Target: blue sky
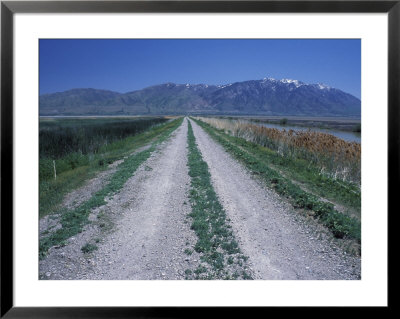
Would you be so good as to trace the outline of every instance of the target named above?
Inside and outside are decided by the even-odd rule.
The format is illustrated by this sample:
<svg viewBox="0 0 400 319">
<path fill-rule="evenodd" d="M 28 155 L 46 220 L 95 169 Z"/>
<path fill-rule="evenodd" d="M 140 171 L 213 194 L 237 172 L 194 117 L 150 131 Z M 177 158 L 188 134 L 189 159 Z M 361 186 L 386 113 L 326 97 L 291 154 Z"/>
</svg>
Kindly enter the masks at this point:
<svg viewBox="0 0 400 319">
<path fill-rule="evenodd" d="M 58 92 L 74 88 L 91 88 L 111 90 L 123 93 L 166 82 L 197 84 L 201 83 L 218 85 L 248 80 L 254 80 L 269 77 L 279 79 L 286 78 L 299 80 L 308 83 L 322 83 L 342 90 L 360 98 L 361 92 L 361 40 L 261 40 L 219 40 L 69 40 L 60 40 L 42 39 L 39 44 L 40 62 L 40 94 Z"/>
</svg>

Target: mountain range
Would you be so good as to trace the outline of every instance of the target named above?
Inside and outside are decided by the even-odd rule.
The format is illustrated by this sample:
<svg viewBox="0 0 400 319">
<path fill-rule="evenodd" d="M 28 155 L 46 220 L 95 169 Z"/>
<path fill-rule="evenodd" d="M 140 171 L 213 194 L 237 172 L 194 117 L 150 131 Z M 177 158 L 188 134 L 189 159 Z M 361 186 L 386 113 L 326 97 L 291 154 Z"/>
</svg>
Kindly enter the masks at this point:
<svg viewBox="0 0 400 319">
<path fill-rule="evenodd" d="M 120 93 L 111 91 L 88 88 L 74 89 L 62 92 L 41 95 L 39 99 L 39 112 L 41 116 L 74 115 L 179 115 L 183 114 L 238 115 L 266 115 L 339 116 L 352 116 L 359 117 L 361 113 L 361 101 L 352 95 L 331 87 L 321 84 L 307 84 L 298 80 L 265 78 L 261 80 L 253 80 L 233 83 L 225 85 L 185 84 L 165 83 L 126 93 Z"/>
</svg>

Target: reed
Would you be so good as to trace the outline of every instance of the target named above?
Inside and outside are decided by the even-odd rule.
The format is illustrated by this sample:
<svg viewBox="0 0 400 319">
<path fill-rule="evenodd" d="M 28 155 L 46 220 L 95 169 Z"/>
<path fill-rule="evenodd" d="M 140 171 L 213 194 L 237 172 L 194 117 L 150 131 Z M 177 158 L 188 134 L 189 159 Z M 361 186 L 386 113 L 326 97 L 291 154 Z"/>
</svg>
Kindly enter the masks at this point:
<svg viewBox="0 0 400 319">
<path fill-rule="evenodd" d="M 280 155 L 304 159 L 315 165 L 319 168 L 321 174 L 337 179 L 358 184 L 361 184 L 361 144 L 354 142 L 348 142 L 327 133 L 315 132 L 309 130 L 305 131 L 283 130 L 256 125 L 243 120 L 233 120 L 201 117 L 199 119 L 218 129 L 236 137 L 240 137 L 252 142 L 271 149 L 275 151 Z"/>
</svg>

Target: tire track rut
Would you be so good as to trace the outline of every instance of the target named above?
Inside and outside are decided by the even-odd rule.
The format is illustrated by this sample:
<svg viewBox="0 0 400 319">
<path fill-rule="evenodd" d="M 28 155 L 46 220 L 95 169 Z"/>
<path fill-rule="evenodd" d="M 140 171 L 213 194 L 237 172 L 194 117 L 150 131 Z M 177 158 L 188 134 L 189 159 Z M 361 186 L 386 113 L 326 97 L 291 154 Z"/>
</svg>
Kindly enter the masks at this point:
<svg viewBox="0 0 400 319">
<path fill-rule="evenodd" d="M 95 231 L 91 231 L 96 225 L 89 225 L 87 230 L 74 238 L 71 244 L 57 252 L 58 260 L 56 269 L 50 267 L 48 279 L 110 279 L 115 280 L 138 279 L 185 279 L 185 269 L 193 269 L 198 265 L 199 257 L 194 251 L 190 257 L 184 253 L 185 249 L 194 246 L 196 237 L 190 226 L 187 216 L 190 211 L 188 196 L 190 180 L 187 169 L 187 119 L 174 133 L 170 138 L 161 144 L 126 183 L 121 191 L 110 199 L 106 205 L 95 210 L 90 219 L 94 221 L 99 214 L 106 215 L 113 221 L 113 230 L 98 243 L 98 250 L 86 255 L 80 252 L 80 248 L 84 243 L 97 235 Z M 43 263 L 41 268 L 45 271 L 44 263 L 53 263 L 50 255 Z"/>
<path fill-rule="evenodd" d="M 250 264 L 256 274 L 256 279 L 359 279 L 361 271 L 360 260 L 356 257 L 348 256 L 326 238 L 317 239 L 319 231 L 316 226 L 310 224 L 301 216 L 295 213 L 289 204 L 259 182 L 253 179 L 247 171 L 215 142 L 195 123 L 191 121 L 198 146 L 209 167 L 214 188 L 232 223 L 232 227 L 235 232 L 243 253 L 248 256 Z"/>
<path fill-rule="evenodd" d="M 116 196 L 106 207 L 113 211 L 123 211 L 123 216 L 118 222 L 115 232 L 107 242 L 100 246 L 94 258 L 96 265 L 93 275 L 89 276 L 90 279 L 184 279 L 184 270 L 190 266 L 184 252 L 187 247 L 186 242 L 192 242 L 195 238 L 185 218 L 190 210 L 187 197 L 190 182 L 186 167 L 187 157 L 186 143 L 187 127 L 186 120 L 182 125 L 158 152 L 153 153 L 142 169 L 126 184 L 122 192 Z"/>
</svg>

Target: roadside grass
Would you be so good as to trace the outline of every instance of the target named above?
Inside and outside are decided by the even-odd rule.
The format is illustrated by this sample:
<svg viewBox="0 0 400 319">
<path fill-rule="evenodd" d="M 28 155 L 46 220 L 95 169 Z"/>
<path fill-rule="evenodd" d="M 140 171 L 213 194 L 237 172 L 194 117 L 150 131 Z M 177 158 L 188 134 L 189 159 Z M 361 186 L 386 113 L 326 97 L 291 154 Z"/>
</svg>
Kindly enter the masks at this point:
<svg viewBox="0 0 400 319">
<path fill-rule="evenodd" d="M 223 130 L 218 130 L 214 128 L 215 132 L 221 137 L 239 147 L 244 151 L 249 153 L 262 162 L 282 173 L 280 174 L 301 184 L 305 188 L 316 195 L 327 199 L 345 207 L 351 215 L 356 216 L 360 221 L 361 213 L 361 195 L 360 188 L 356 185 L 336 179 L 331 178 L 321 173 L 319 169 L 308 161 L 301 159 L 290 157 L 282 156 L 275 151 L 257 144 L 248 141 L 243 138 L 233 136 L 225 134 Z"/>
<path fill-rule="evenodd" d="M 226 223 L 227 219 L 226 213 L 220 203 L 211 183 L 211 177 L 209 172 L 207 163 L 203 160 L 202 156 L 196 144 L 195 139 L 190 121 L 188 121 L 188 159 L 189 175 L 191 179 L 189 196 L 192 210 L 189 215 L 192 219 L 191 229 L 194 230 L 198 238 L 194 248 L 196 252 L 201 254 L 201 261 L 207 263 L 209 267 L 201 265 L 192 272 L 186 271 L 187 277 L 193 275 L 195 279 L 227 279 L 231 278 L 227 266 L 232 265 L 239 267 L 241 262 L 247 258 L 241 252 L 235 239 L 230 225 Z M 251 279 L 251 276 L 242 269 L 242 273 L 239 277 L 246 279 Z M 189 254 L 190 249 L 186 249 L 185 253 Z"/>
<path fill-rule="evenodd" d="M 218 129 L 223 129 L 231 135 L 242 138 L 248 141 L 268 148 L 276 152 L 282 157 L 297 159 L 303 159 L 319 169 L 319 173 L 333 179 L 339 180 L 359 186 L 361 182 L 361 144 L 354 142 L 347 142 L 330 134 L 308 130 L 308 131 L 281 130 L 276 128 L 270 128 L 238 120 L 226 120 L 214 118 L 199 118 L 203 121 Z"/>
<path fill-rule="evenodd" d="M 127 180 L 131 177 L 140 165 L 148 159 L 151 154 L 156 148 L 156 146 L 166 140 L 174 130 L 182 124 L 183 118 L 173 121 L 157 129 L 157 139 L 148 149 L 133 155 L 129 157 L 117 167 L 117 171 L 112 175 L 108 183 L 99 191 L 93 195 L 90 199 L 74 209 L 68 210 L 61 214 L 60 222 L 62 227 L 48 236 L 40 239 L 39 248 L 39 254 L 40 258 L 44 258 L 49 248 L 55 246 L 64 244 L 68 238 L 82 232 L 84 226 L 89 223 L 88 217 L 92 209 L 106 204 L 106 198 L 110 198 L 122 188 Z M 154 137 L 153 133 L 148 135 Z"/>
<path fill-rule="evenodd" d="M 361 225 L 360 221 L 347 215 L 341 213 L 334 209 L 334 205 L 320 200 L 318 196 L 305 191 L 299 186 L 292 182 L 291 179 L 280 174 L 277 170 L 271 169 L 269 161 L 277 163 L 278 157 L 274 156 L 272 151 L 253 143 L 249 142 L 242 138 L 238 138 L 227 135 L 222 130 L 218 130 L 199 120 L 195 120 L 212 138 L 218 142 L 231 154 L 242 163 L 254 174 L 259 176 L 271 187 L 279 194 L 288 198 L 294 207 L 308 210 L 313 212 L 313 216 L 330 230 L 336 238 L 347 238 L 356 240 L 359 244 L 361 241 Z M 282 159 L 281 167 L 285 168 L 286 159 Z"/>
<path fill-rule="evenodd" d="M 77 168 L 63 173 L 57 176 L 57 180 L 46 180 L 40 181 L 39 186 L 39 217 L 41 218 L 57 210 L 58 206 L 62 201 L 66 193 L 81 186 L 87 180 L 93 177 L 96 171 L 89 166 L 82 166 Z"/>
<path fill-rule="evenodd" d="M 69 192 L 83 185 L 85 181 L 93 177 L 99 172 L 107 169 L 108 165 L 129 155 L 139 148 L 149 143 L 172 125 L 172 121 L 149 128 L 147 131 L 138 134 L 134 136 L 130 136 L 106 145 L 101 146 L 96 154 L 70 154 L 55 161 L 57 176 L 55 180 L 54 173 L 53 161 L 45 158 L 39 158 L 39 217 L 41 218 L 58 210 L 61 203 L 65 195 Z"/>
</svg>

